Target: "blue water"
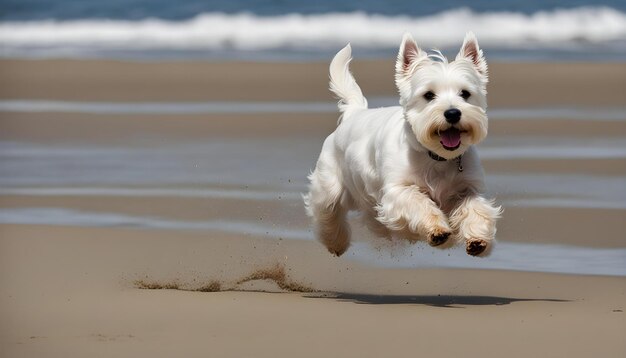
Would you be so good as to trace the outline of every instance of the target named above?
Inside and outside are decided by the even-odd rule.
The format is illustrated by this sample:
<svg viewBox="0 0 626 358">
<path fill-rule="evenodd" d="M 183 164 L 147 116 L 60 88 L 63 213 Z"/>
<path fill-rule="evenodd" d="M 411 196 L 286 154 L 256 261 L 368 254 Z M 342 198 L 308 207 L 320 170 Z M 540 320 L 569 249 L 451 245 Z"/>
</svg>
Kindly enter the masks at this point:
<svg viewBox="0 0 626 358">
<path fill-rule="evenodd" d="M 447 0 L 434 2 L 397 0 L 391 1 L 269 1 L 131 0 L 89 1 L 0 0 L 0 57 L 35 58 L 115 58 L 141 60 L 183 59 L 293 61 L 326 60 L 347 43 L 351 42 L 358 57 L 393 58 L 403 32 L 411 32 L 422 47 L 442 49 L 447 54 L 454 55 L 467 31 L 474 31 L 489 59 L 521 61 L 569 61 L 626 61 L 626 1 L 483 1 L 464 2 Z"/>
</svg>

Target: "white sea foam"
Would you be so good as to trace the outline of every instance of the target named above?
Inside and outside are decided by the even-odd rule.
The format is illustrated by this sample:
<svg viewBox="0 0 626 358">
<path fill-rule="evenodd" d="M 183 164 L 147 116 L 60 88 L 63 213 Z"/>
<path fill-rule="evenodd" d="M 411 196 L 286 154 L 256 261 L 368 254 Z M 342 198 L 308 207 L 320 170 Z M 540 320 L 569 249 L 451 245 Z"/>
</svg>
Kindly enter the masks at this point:
<svg viewBox="0 0 626 358">
<path fill-rule="evenodd" d="M 422 243 L 414 245 L 398 243 L 399 247 L 380 250 L 367 241 L 357 241 L 351 247 L 347 259 L 357 260 L 366 264 L 387 267 L 426 268 L 438 267 L 445 268 L 461 268 L 506 270 L 621 276 L 626 276 L 626 248 L 599 248 L 545 244 L 537 244 L 506 242 L 499 243 L 493 255 L 486 259 L 478 259 L 467 256 L 462 248 L 442 251 L 427 246 Z M 115 227 L 145 229 L 196 231 L 213 231 L 242 235 L 291 240 L 313 240 L 313 234 L 307 228 L 287 228 L 261 224 L 256 222 L 215 220 L 211 221 L 184 221 L 155 217 L 135 216 L 116 213 L 79 211 L 57 208 L 36 208 L 0 208 L 0 224 L 44 225 L 90 227 Z"/>
<path fill-rule="evenodd" d="M 350 41 L 354 46 L 364 48 L 392 48 L 397 46 L 403 32 L 410 31 L 423 46 L 444 48 L 458 45 L 467 30 L 476 32 L 483 46 L 506 48 L 546 47 L 575 48 L 591 44 L 618 43 L 623 47 L 626 40 L 626 13 L 607 7 L 580 7 L 537 12 L 529 15 L 515 12 L 497 12 L 477 13 L 465 8 L 455 9 L 424 17 L 388 16 L 360 13 L 333 13 L 310 15 L 295 14 L 266 17 L 243 13 L 237 14 L 205 13 L 185 21 L 168 21 L 156 19 L 146 19 L 134 21 L 111 20 L 31 21 L 22 22 L 10 21 L 0 23 L 0 56 L 27 55 L 35 50 L 42 54 L 77 54 L 95 50 L 130 51 L 153 50 L 245 50 L 337 48 Z"/>
</svg>

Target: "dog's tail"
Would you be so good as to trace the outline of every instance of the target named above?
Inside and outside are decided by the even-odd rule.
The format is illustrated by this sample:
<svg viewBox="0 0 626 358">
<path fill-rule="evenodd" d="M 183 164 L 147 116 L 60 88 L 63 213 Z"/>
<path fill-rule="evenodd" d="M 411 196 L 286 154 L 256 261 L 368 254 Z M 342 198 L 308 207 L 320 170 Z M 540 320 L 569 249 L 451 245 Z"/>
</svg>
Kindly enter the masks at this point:
<svg viewBox="0 0 626 358">
<path fill-rule="evenodd" d="M 339 110 L 343 113 L 350 109 L 366 109 L 368 105 L 366 99 L 363 95 L 361 90 L 349 70 L 349 64 L 352 59 L 351 54 L 351 47 L 349 43 L 335 55 L 330 65 L 330 90 L 335 93 L 339 100 L 338 104 Z"/>
</svg>

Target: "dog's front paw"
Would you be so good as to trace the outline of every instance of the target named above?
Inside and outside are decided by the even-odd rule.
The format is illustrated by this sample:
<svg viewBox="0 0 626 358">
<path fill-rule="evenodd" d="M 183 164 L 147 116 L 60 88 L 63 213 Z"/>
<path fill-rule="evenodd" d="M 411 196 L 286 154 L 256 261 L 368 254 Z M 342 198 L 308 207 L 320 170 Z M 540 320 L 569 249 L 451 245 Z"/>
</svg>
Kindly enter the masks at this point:
<svg viewBox="0 0 626 358">
<path fill-rule="evenodd" d="M 429 234 L 428 241 L 429 245 L 433 247 L 441 246 L 442 245 L 447 242 L 452 232 L 441 230 Z"/>
<path fill-rule="evenodd" d="M 328 251 L 334 256 L 339 257 L 341 256 L 347 251 L 348 247 L 346 246 L 342 247 L 327 247 Z"/>
<path fill-rule="evenodd" d="M 466 251 L 468 255 L 475 256 L 483 256 L 490 252 L 486 249 L 490 248 L 491 243 L 485 240 L 479 239 L 467 239 L 466 242 Z"/>
</svg>

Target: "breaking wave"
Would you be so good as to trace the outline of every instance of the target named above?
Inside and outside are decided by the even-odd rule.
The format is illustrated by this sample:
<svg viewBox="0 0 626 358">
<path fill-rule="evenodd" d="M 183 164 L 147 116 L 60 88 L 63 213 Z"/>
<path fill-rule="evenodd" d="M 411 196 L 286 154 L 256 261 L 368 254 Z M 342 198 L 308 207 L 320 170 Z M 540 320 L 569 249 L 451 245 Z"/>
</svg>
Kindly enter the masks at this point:
<svg viewBox="0 0 626 358">
<path fill-rule="evenodd" d="M 393 48 L 397 46 L 403 32 L 410 31 L 422 46 L 443 48 L 459 45 L 466 31 L 471 30 L 477 34 L 482 46 L 496 48 L 561 47 L 582 47 L 590 45 L 611 43 L 626 47 L 626 13 L 609 7 L 581 7 L 537 12 L 529 15 L 515 12 L 492 12 L 478 13 L 466 8 L 455 9 L 424 17 L 389 16 L 361 13 L 334 13 L 307 15 L 297 14 L 274 16 L 262 16 L 246 13 L 235 14 L 205 13 L 184 21 L 171 21 L 156 19 L 146 19 L 134 21 L 120 20 L 90 19 L 81 20 L 11 21 L 0 23 L 0 56 L 27 55 L 36 49 L 40 53 L 72 55 L 95 50 L 131 51 L 154 50 L 201 50 L 205 51 L 234 50 L 309 49 L 335 49 L 349 42 L 354 46 L 368 49 Z"/>
</svg>

